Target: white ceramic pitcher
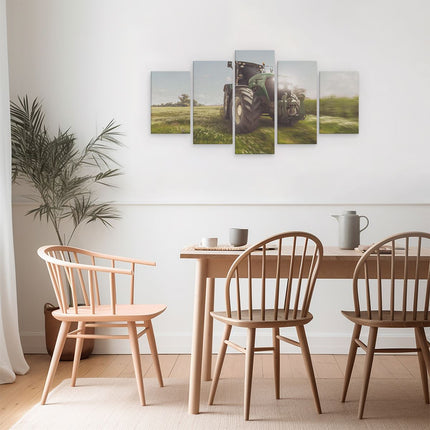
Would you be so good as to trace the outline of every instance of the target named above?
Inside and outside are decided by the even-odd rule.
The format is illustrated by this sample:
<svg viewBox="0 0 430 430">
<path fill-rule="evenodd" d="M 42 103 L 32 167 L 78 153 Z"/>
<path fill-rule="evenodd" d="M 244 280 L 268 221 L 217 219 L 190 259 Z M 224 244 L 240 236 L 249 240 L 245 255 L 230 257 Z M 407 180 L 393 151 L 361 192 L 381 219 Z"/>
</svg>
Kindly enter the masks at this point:
<svg viewBox="0 0 430 430">
<path fill-rule="evenodd" d="M 360 233 L 368 227 L 369 223 L 369 219 L 365 216 L 361 216 L 357 215 L 356 211 L 350 211 L 344 211 L 342 215 L 330 215 L 338 220 L 339 228 L 339 247 L 342 249 L 353 249 L 357 247 L 360 243 Z M 360 221 L 363 217 L 366 221 L 366 225 L 360 229 Z"/>
</svg>

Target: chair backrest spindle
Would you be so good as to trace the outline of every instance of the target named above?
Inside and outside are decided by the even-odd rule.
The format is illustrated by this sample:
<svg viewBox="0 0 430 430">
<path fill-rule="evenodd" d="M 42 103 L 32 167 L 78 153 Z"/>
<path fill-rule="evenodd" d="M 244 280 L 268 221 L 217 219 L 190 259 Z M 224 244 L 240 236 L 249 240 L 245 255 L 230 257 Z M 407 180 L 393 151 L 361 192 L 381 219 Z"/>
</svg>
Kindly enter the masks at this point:
<svg viewBox="0 0 430 430">
<path fill-rule="evenodd" d="M 301 288 L 302 284 L 304 267 L 306 254 L 307 251 L 308 239 L 306 236 L 304 246 L 300 261 L 300 265 L 298 277 L 297 282 L 296 296 L 293 311 L 293 318 L 296 319 L 298 310 L 299 306 L 299 302 L 301 293 Z"/>
<path fill-rule="evenodd" d="M 253 293 L 252 272 L 252 265 L 250 256 L 249 254 L 247 262 L 248 266 L 248 293 L 249 301 L 248 299 L 249 307 L 249 317 L 252 321 L 253 317 Z"/>
<path fill-rule="evenodd" d="M 261 319 L 265 321 L 266 300 L 266 244 L 264 243 L 262 247 L 262 263 L 261 276 L 262 280 L 261 297 Z"/>
<path fill-rule="evenodd" d="M 94 271 L 93 275 L 94 277 L 94 283 L 95 297 L 97 301 L 97 305 L 100 305 L 100 294 L 99 290 L 98 281 L 97 272 Z M 96 266 L 96 262 L 94 256 L 91 256 L 91 259 L 92 265 Z M 114 267 L 114 260 L 112 260 L 112 267 Z"/>
<path fill-rule="evenodd" d="M 286 281 L 286 293 L 284 303 L 284 317 L 288 319 L 289 313 L 290 305 L 292 289 L 293 287 L 293 273 L 295 260 L 296 250 L 297 239 L 294 235 L 293 241 L 293 245 L 289 265 L 289 273 L 288 277 Z"/>
<path fill-rule="evenodd" d="M 131 263 L 131 269 L 132 275 L 131 273 L 130 296 L 130 304 L 134 304 L 134 289 L 135 271 L 135 263 Z"/>
<path fill-rule="evenodd" d="M 282 238 L 280 238 L 278 242 L 278 251 L 276 267 L 276 279 L 275 292 L 274 313 L 274 319 L 277 320 L 278 316 L 279 301 L 280 279 L 281 260 L 282 244 Z"/>
<path fill-rule="evenodd" d="M 89 300 L 88 296 L 87 291 L 82 273 L 82 270 L 78 268 L 76 271 L 77 271 L 80 284 L 81 288 L 81 290 L 85 305 L 89 306 Z M 79 264 L 78 252 L 73 252 L 74 258 L 76 264 Z"/>
<path fill-rule="evenodd" d="M 306 293 L 304 302 L 301 313 L 301 317 L 306 316 L 309 310 L 311 300 L 316 282 L 317 270 L 315 270 L 315 266 L 319 260 L 320 257 L 317 257 L 318 248 L 315 247 L 308 273 L 308 282 L 309 286 Z"/>
<path fill-rule="evenodd" d="M 403 303 L 402 307 L 403 315 L 403 320 L 407 319 L 406 318 L 407 305 L 408 281 L 408 271 L 409 243 L 409 239 L 407 236 L 406 241 L 404 260 L 404 265 L 403 286 Z"/>
<path fill-rule="evenodd" d="M 382 311 L 383 307 L 382 302 L 382 286 L 381 269 L 381 265 L 380 252 L 381 251 L 377 250 L 376 254 L 377 264 L 376 262 L 377 266 L 376 268 L 377 272 L 376 277 L 377 275 L 378 289 L 378 318 L 382 320 Z"/>
<path fill-rule="evenodd" d="M 371 306 L 370 287 L 370 283 L 369 279 L 368 266 L 367 261 L 364 266 L 364 271 L 366 283 L 366 296 L 367 310 L 368 318 L 371 319 Z"/>
<path fill-rule="evenodd" d="M 394 239 L 391 243 L 391 287 L 390 306 L 391 320 L 394 320 L 395 300 L 395 263 L 396 253 L 395 246 L 395 242 Z"/>
</svg>

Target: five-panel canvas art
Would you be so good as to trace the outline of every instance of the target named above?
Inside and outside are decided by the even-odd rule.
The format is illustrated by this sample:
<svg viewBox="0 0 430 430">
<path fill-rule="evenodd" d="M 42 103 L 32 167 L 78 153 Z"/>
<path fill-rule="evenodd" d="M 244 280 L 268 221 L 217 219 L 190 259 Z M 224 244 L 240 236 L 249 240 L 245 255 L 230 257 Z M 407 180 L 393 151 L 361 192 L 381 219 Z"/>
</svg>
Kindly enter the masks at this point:
<svg viewBox="0 0 430 430">
<path fill-rule="evenodd" d="M 274 50 L 237 50 L 234 61 L 193 61 L 193 83 L 191 92 L 191 73 L 187 71 L 181 72 L 151 72 L 151 134 L 186 134 L 191 132 L 192 121 L 193 144 L 235 144 L 235 154 L 274 154 L 275 142 L 279 144 L 316 144 L 318 129 L 320 134 L 356 134 L 359 130 L 359 109 L 358 72 L 337 72 L 325 71 L 319 73 L 319 92 L 317 65 L 316 61 L 280 61 L 276 64 Z"/>
</svg>

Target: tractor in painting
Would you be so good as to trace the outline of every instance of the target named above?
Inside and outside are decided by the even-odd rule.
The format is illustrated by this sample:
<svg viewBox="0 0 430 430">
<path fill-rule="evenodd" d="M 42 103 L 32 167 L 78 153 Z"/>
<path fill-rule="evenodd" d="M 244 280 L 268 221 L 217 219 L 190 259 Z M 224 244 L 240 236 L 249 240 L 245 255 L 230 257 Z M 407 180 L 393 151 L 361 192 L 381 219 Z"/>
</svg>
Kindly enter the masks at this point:
<svg viewBox="0 0 430 430">
<path fill-rule="evenodd" d="M 268 70 L 264 63 L 262 65 L 254 63 L 241 61 L 235 61 L 235 83 L 234 112 L 235 128 L 237 133 L 249 133 L 256 129 L 261 115 L 268 115 L 274 120 L 275 81 L 272 67 Z M 280 124 L 291 125 L 300 120 L 305 118 L 304 100 L 305 98 L 304 90 L 298 89 L 285 88 L 278 92 L 278 121 Z M 224 119 L 231 119 L 233 110 L 233 84 L 226 84 L 224 87 Z M 226 65 L 233 69 L 233 64 L 230 60 Z"/>
</svg>

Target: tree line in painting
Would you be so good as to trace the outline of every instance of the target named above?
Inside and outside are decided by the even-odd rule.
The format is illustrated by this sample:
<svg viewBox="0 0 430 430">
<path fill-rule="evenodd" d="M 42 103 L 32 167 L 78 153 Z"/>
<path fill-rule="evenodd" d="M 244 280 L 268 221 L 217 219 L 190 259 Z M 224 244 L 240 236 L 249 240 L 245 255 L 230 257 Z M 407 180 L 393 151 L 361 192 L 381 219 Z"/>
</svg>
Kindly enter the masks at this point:
<svg viewBox="0 0 430 430">
<path fill-rule="evenodd" d="M 152 106 L 159 107 L 183 107 L 190 106 L 191 102 L 190 97 L 188 94 L 180 94 L 182 95 L 178 96 L 178 101 L 174 103 L 173 102 L 169 102 L 157 104 L 153 104 Z M 195 99 L 193 103 L 196 103 Z"/>
</svg>

